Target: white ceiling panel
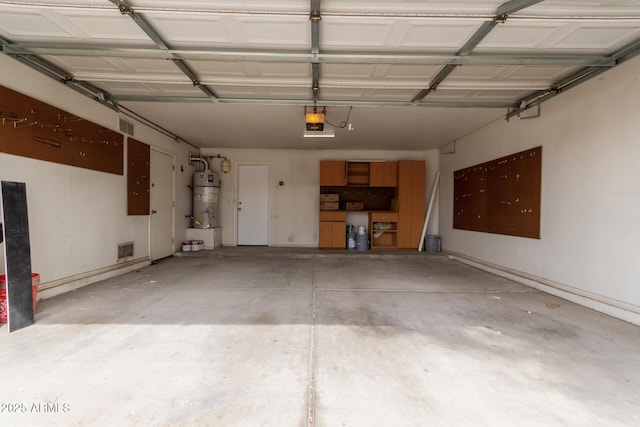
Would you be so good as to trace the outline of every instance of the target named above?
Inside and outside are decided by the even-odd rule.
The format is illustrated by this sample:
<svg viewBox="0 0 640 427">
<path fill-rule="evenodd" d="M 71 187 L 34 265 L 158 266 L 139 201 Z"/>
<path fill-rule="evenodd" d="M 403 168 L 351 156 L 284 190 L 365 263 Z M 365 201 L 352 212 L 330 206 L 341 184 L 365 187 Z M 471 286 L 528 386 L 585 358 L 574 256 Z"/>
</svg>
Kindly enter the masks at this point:
<svg viewBox="0 0 640 427">
<path fill-rule="evenodd" d="M 102 75 L 115 74 L 169 76 L 173 78 L 185 78 L 184 74 L 170 61 L 158 59 L 125 58 L 105 57 L 85 57 L 63 56 L 46 56 L 45 54 L 44 58 L 53 63 L 75 74 L 102 74 Z"/>
<path fill-rule="evenodd" d="M 311 78 L 312 68 L 310 64 L 292 63 L 253 63 L 259 75 L 266 77 L 293 78 L 306 77 Z"/>
<path fill-rule="evenodd" d="M 15 42 L 45 42 L 50 44 L 55 41 L 60 41 L 76 44 L 99 44 L 118 43 L 139 46 L 153 46 L 153 44 L 141 29 L 129 18 L 120 14 L 117 8 L 92 10 L 65 8 L 57 9 L 53 8 L 33 9 L 22 7 L 15 7 L 0 5 L 0 33 Z"/>
<path fill-rule="evenodd" d="M 582 0 L 578 1 L 572 0 L 546 0 L 528 8 L 519 14 L 555 16 L 559 15 L 574 16 L 615 16 L 622 17 L 640 14 L 640 3 L 636 0 Z"/>
<path fill-rule="evenodd" d="M 450 89 L 443 87 L 429 94 L 424 101 L 455 102 L 495 102 L 497 103 L 514 102 L 530 94 L 533 90 L 529 89 L 498 88 L 481 90 L 473 89 Z"/>
<path fill-rule="evenodd" d="M 508 84 L 518 82 L 529 82 L 536 85 L 544 84 L 548 86 L 570 74 L 578 71 L 578 67 L 528 66 L 490 66 L 468 65 L 463 67 L 457 67 L 450 75 L 444 83 L 477 82 L 481 83 L 492 82 Z"/>
<path fill-rule="evenodd" d="M 288 48 L 308 48 L 310 41 L 310 34 L 308 26 L 309 16 L 278 16 L 274 15 L 258 16 L 230 15 L 219 15 L 207 13 L 161 13 L 151 12 L 146 15 L 166 43 L 173 48 L 206 46 L 210 47 L 239 48 L 275 48 L 279 49 Z"/>
<path fill-rule="evenodd" d="M 485 20 L 445 20 L 440 19 L 436 20 L 432 20 L 408 21 L 405 25 L 403 36 L 399 41 L 395 47 L 414 49 L 421 51 L 437 52 L 446 51 L 454 52 L 464 45 L 467 40 L 471 37 L 482 24 Z"/>
<path fill-rule="evenodd" d="M 563 20 L 555 21 L 513 20 L 495 28 L 477 47 L 476 51 L 480 53 L 497 52 L 506 53 L 520 51 L 526 51 L 533 54 L 570 53 L 609 54 L 640 37 L 640 21 L 624 21 L 609 23 L 590 22 L 584 23 Z"/>
<path fill-rule="evenodd" d="M 277 2 L 266 2 L 263 0 L 251 0 L 247 1 L 227 0 L 226 1 L 216 0 L 128 0 L 129 4 L 142 10 L 151 9 L 155 10 L 162 9 L 168 10 L 183 9 L 193 9 L 202 11 L 202 13 L 221 10 L 228 11 L 259 11 L 266 12 L 289 11 L 294 11 L 302 13 L 308 12 L 309 8 L 309 0 L 280 0 Z"/>
<path fill-rule="evenodd" d="M 370 18 L 335 16 L 323 17 L 323 30 L 321 34 L 321 49 L 329 51 L 341 51 L 345 50 L 364 51 L 385 51 L 394 50 L 422 52 L 456 52 L 484 21 L 476 19 L 471 20 L 413 19 Z"/>
<path fill-rule="evenodd" d="M 239 78 L 252 77 L 260 77 L 290 79 L 311 78 L 311 67 L 309 64 L 295 63 L 269 63 L 247 62 L 225 61 L 188 61 L 188 65 L 203 78 L 207 76 L 228 77 L 235 77 Z"/>
<path fill-rule="evenodd" d="M 598 23 L 585 23 L 573 26 L 573 31 L 563 35 L 548 48 L 550 49 L 590 51 L 605 54 L 613 53 L 640 36 L 640 19 L 635 22 L 628 22 L 616 24 Z"/>
<path fill-rule="evenodd" d="M 288 86 L 255 86 L 223 85 L 214 87 L 218 96 L 223 98 L 238 99 L 273 99 L 271 100 L 292 99 L 302 100 L 311 98 L 311 88 L 302 86 L 298 87 Z"/>
<path fill-rule="evenodd" d="M 203 99 L 207 99 L 201 91 L 190 83 L 180 84 L 165 84 L 130 82 L 97 81 L 96 85 L 109 93 L 117 96 L 122 95 L 129 96 L 133 95 L 146 96 L 165 96 L 188 97 L 203 97 Z"/>
<path fill-rule="evenodd" d="M 114 5 L 109 3 L 105 4 L 104 0 L 45 0 L 43 1 L 24 1 L 22 2 L 18 1 L 8 2 L 17 4 L 20 3 L 31 5 L 37 5 L 39 4 L 43 6 L 49 5 L 57 8 L 73 6 L 77 6 L 90 7 L 96 9 L 113 9 L 116 7 Z"/>
<path fill-rule="evenodd" d="M 322 69 L 321 82 L 321 86 L 332 85 L 340 83 L 345 84 L 349 84 L 358 86 L 361 82 L 364 85 L 370 84 L 374 87 L 386 86 L 423 87 L 428 86 L 430 81 L 439 70 L 441 66 L 374 64 L 325 64 Z"/>
<path fill-rule="evenodd" d="M 360 88 L 354 88 L 340 87 L 336 88 L 329 87 L 321 89 L 321 100 L 342 100 L 346 96 L 355 101 L 393 101 L 402 100 L 405 102 L 409 102 L 416 92 L 416 90 L 412 88 L 402 89 L 396 88 L 392 89 L 378 88 L 370 88 L 366 87 Z"/>
<path fill-rule="evenodd" d="M 401 1 L 369 0 L 322 0 L 322 9 L 328 13 L 343 12 L 350 12 L 354 13 L 366 11 L 370 11 L 380 13 L 429 14 L 451 14 L 455 13 L 462 14 L 493 14 L 496 10 L 504 1 L 500 0 L 477 1 L 463 0 L 451 0 L 447 1 L 439 0 L 407 0 Z"/>
</svg>

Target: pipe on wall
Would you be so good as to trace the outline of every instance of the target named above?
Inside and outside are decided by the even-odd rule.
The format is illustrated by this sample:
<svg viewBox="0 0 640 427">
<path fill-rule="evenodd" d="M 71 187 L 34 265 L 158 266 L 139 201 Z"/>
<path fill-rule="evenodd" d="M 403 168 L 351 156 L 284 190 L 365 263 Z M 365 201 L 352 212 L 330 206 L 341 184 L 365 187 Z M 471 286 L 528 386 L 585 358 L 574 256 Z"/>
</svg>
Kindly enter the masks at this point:
<svg viewBox="0 0 640 427">
<path fill-rule="evenodd" d="M 207 170 L 210 170 L 210 167 L 208 161 L 202 158 L 198 157 L 190 157 L 190 163 L 196 162 L 200 162 L 204 164 L 205 168 L 205 172 Z"/>
</svg>

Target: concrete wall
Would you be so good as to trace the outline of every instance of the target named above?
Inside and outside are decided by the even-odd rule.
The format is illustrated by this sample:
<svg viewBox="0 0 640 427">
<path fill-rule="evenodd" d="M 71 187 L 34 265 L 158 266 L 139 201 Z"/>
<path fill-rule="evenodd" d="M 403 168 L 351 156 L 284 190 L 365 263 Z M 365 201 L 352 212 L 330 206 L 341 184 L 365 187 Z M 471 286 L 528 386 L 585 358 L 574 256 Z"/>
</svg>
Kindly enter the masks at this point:
<svg viewBox="0 0 640 427">
<path fill-rule="evenodd" d="M 637 115 L 640 110 L 640 59 L 635 59 L 543 104 L 541 118 L 526 120 L 496 121 L 441 151 L 442 185 L 440 195 L 440 232 L 443 237 L 443 249 L 484 262 L 522 273 L 550 286 L 550 290 L 570 298 L 574 295 L 581 295 L 580 302 L 635 322 L 640 321 L 640 288 L 636 269 L 640 260 L 638 245 L 640 238 L 640 122 Z M 541 239 L 528 239 L 452 229 L 453 201 L 453 171 L 533 147 L 543 145 Z M 443 154 L 454 150 L 454 154 Z"/>
<path fill-rule="evenodd" d="M 408 151 L 305 150 L 203 149 L 202 154 L 207 156 L 218 154 L 225 156 L 232 162 L 232 171 L 227 174 L 220 174 L 221 180 L 220 220 L 223 231 L 222 243 L 226 246 L 234 246 L 237 241 L 236 222 L 237 204 L 237 172 L 239 163 L 266 163 L 270 165 L 271 176 L 270 189 L 270 242 L 272 246 L 313 247 L 318 246 L 319 176 L 319 161 L 325 159 L 391 160 L 410 159 L 425 159 L 427 171 L 426 175 L 427 193 L 425 197 L 427 203 L 434 177 L 439 167 L 439 154 L 436 149 L 422 152 Z M 435 208 L 434 216 L 430 222 L 429 233 L 437 234 L 438 214 Z M 217 159 L 212 159 L 212 169 L 218 171 L 220 163 Z M 285 182 L 281 188 L 278 184 L 279 180 Z"/>
<path fill-rule="evenodd" d="M 133 241 L 135 247 L 134 260 L 149 260 L 149 216 L 128 216 L 126 202 L 126 173 L 122 176 L 0 153 L 0 179 L 25 182 L 27 186 L 32 262 L 32 271 L 40 273 L 42 283 L 87 276 L 118 267 L 117 243 Z M 119 114 L 26 67 L 7 56 L 0 55 L 0 84 L 111 129 L 118 130 Z M 188 222 L 183 216 L 190 213 L 191 194 L 187 187 L 191 181 L 192 167 L 188 165 L 188 146 L 176 142 L 138 123 L 135 127 L 135 138 L 176 157 L 176 242 L 183 240 Z M 179 173 L 180 165 L 185 165 L 185 173 Z M 3 260 L 0 271 L 4 272 Z"/>
</svg>

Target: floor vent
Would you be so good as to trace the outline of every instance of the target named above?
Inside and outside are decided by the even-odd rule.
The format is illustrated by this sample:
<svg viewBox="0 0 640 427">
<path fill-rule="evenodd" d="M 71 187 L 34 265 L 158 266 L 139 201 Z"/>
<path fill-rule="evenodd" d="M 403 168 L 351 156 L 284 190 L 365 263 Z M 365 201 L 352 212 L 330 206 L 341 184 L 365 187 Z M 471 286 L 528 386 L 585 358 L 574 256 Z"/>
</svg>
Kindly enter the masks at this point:
<svg viewBox="0 0 640 427">
<path fill-rule="evenodd" d="M 134 124 L 125 120 L 121 118 L 120 117 L 119 123 L 119 127 L 120 131 L 131 136 L 134 136 Z"/>
<path fill-rule="evenodd" d="M 118 244 L 118 260 L 121 260 L 130 257 L 132 257 L 134 253 L 134 243 L 132 242 L 128 242 L 124 243 Z"/>
</svg>

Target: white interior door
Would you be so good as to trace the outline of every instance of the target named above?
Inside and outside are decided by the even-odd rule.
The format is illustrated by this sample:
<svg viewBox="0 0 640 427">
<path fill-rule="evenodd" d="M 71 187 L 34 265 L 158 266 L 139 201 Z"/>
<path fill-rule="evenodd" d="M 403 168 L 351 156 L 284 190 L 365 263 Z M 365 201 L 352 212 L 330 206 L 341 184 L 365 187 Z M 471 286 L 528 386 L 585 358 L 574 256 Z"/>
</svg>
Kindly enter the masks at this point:
<svg viewBox="0 0 640 427">
<path fill-rule="evenodd" d="M 151 181 L 150 196 L 151 213 L 150 218 L 150 257 L 152 261 L 171 256 L 174 252 L 174 229 L 173 184 L 174 177 L 173 162 L 173 157 L 151 148 L 150 183 Z"/>
<path fill-rule="evenodd" d="M 240 164 L 238 167 L 238 178 L 237 245 L 269 246 L 269 165 L 263 164 Z"/>
</svg>

